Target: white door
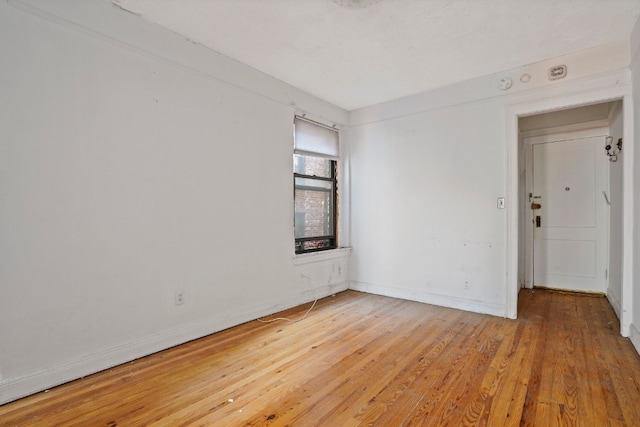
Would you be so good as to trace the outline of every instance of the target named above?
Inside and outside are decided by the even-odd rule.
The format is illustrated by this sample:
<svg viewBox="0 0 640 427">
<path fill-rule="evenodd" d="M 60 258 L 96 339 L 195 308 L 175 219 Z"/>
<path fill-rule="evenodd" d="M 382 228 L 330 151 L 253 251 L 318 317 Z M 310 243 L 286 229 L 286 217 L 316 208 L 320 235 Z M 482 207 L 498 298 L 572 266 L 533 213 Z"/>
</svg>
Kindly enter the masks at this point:
<svg viewBox="0 0 640 427">
<path fill-rule="evenodd" d="M 533 285 L 580 291 L 605 292 L 607 287 L 608 243 L 608 209 L 606 197 L 608 190 L 608 162 L 604 150 L 604 137 L 600 136 L 537 144 L 533 144 L 533 188 L 531 201 L 534 250 L 533 261 Z"/>
</svg>

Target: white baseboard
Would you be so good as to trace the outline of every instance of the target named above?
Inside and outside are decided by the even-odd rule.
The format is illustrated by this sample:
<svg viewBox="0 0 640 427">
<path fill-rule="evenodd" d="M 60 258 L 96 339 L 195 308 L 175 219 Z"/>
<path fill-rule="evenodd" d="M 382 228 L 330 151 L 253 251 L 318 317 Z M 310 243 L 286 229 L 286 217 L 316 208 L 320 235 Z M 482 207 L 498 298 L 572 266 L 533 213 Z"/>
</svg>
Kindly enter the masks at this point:
<svg viewBox="0 0 640 427">
<path fill-rule="evenodd" d="M 638 354 L 640 355 L 640 330 L 632 323 L 630 326 L 630 333 L 629 337 Z"/>
<path fill-rule="evenodd" d="M 611 305 L 615 312 L 619 320 L 621 317 L 621 304 L 618 298 L 612 293 L 613 292 L 607 291 L 606 296 Z"/>
<path fill-rule="evenodd" d="M 241 313 L 218 315 L 214 315 L 204 320 L 161 332 L 145 338 L 74 360 L 69 363 L 44 370 L 25 376 L 7 380 L 0 383 L 0 405 L 53 387 L 157 352 L 243 323 L 312 301 L 316 298 L 322 298 L 348 289 L 347 281 L 338 284 L 328 285 L 304 291 L 283 301 L 265 301 L 254 307 L 247 308 Z"/>
<path fill-rule="evenodd" d="M 421 292 L 388 286 L 355 281 L 351 281 L 349 288 L 353 290 L 419 302 L 451 308 L 469 311 L 484 314 L 488 314 L 501 317 L 506 317 L 506 306 L 499 304 L 495 304 L 479 301 L 435 294 L 425 292 Z"/>
</svg>

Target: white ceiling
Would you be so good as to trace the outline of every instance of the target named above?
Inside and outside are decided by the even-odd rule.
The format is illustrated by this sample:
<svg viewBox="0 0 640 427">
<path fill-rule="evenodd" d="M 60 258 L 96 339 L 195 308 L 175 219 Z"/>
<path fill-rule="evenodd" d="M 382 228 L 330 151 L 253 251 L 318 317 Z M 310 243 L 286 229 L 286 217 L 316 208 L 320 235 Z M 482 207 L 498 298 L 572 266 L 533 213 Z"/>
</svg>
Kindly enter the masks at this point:
<svg viewBox="0 0 640 427">
<path fill-rule="evenodd" d="M 481 76 L 486 75 L 614 41 L 628 40 L 633 25 L 640 11 L 640 0 L 110 0 L 119 6 L 195 41 L 345 109 L 351 110 Z M 351 7 L 343 4 L 354 1 Z"/>
</svg>

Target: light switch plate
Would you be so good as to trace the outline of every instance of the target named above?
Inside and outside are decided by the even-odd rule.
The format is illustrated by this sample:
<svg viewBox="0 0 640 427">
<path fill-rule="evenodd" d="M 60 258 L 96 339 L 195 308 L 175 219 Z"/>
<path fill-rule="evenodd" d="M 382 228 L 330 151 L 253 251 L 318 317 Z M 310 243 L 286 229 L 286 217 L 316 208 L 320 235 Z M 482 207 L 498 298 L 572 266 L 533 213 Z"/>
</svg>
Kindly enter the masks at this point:
<svg viewBox="0 0 640 427">
<path fill-rule="evenodd" d="M 503 197 L 499 197 L 497 200 L 497 208 L 500 209 L 504 209 L 505 207 L 505 198 Z"/>
</svg>

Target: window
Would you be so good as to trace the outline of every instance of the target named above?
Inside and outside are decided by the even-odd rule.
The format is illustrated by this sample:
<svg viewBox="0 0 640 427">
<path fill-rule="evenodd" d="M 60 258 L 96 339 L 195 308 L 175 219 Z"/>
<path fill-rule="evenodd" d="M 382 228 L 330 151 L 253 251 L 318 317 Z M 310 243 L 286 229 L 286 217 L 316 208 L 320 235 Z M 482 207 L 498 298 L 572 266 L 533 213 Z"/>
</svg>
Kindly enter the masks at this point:
<svg viewBox="0 0 640 427">
<path fill-rule="evenodd" d="M 313 122 L 301 117 L 296 117 L 294 121 L 294 197 L 295 213 L 294 217 L 295 253 L 302 253 L 337 248 L 336 226 L 337 212 L 337 181 L 336 177 L 338 154 L 338 130 Z"/>
</svg>

